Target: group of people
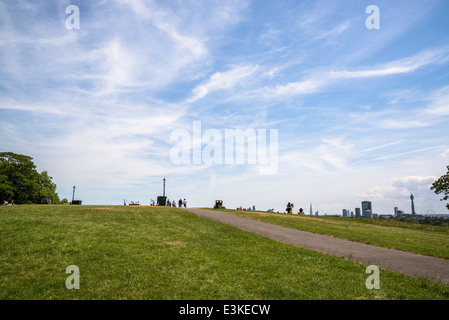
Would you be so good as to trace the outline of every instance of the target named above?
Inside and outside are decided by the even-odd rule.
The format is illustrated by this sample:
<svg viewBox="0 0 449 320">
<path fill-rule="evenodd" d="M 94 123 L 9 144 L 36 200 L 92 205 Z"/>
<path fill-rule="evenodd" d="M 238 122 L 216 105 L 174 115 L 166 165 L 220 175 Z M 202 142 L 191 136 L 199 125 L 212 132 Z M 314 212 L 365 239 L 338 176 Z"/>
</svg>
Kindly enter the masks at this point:
<svg viewBox="0 0 449 320">
<path fill-rule="evenodd" d="M 47 204 L 52 204 L 52 200 L 49 198 L 45 198 L 45 199 L 44 203 Z"/>
<path fill-rule="evenodd" d="M 185 200 L 179 199 L 178 202 L 174 201 L 176 200 L 170 201 L 168 198 L 167 201 L 167 206 L 172 207 L 177 207 L 177 203 L 178 205 L 178 207 L 185 207 L 187 206 L 187 202 L 185 198 L 183 199 Z"/>
<path fill-rule="evenodd" d="M 15 205 L 14 201 L 11 197 L 7 200 L 4 200 L 3 205 Z"/>
<path fill-rule="evenodd" d="M 292 213 L 294 206 L 294 204 L 290 202 L 288 202 L 286 209 L 287 213 L 290 214 Z"/>
<path fill-rule="evenodd" d="M 292 214 L 293 212 L 294 204 L 290 202 L 288 202 L 286 210 L 288 214 Z M 302 215 L 306 215 L 305 214 L 302 208 L 300 208 L 298 214 Z"/>
<path fill-rule="evenodd" d="M 255 205 L 253 205 L 251 209 L 251 207 L 246 208 L 241 206 L 236 208 L 238 209 L 236 210 L 243 210 L 252 211 L 250 210 L 255 211 Z"/>
<path fill-rule="evenodd" d="M 185 207 L 187 206 L 187 202 L 185 198 L 183 199 L 185 200 L 179 199 L 177 203 L 176 200 L 170 201 L 168 198 L 166 201 L 166 206 L 171 207 Z M 158 206 L 160 205 L 156 203 L 155 200 L 151 199 L 150 202 L 150 206 Z"/>
<path fill-rule="evenodd" d="M 136 202 L 132 201 L 131 201 L 130 200 L 129 205 L 140 206 L 140 202 L 138 201 Z M 124 199 L 124 205 L 126 206 L 127 201 L 128 200 Z"/>
</svg>

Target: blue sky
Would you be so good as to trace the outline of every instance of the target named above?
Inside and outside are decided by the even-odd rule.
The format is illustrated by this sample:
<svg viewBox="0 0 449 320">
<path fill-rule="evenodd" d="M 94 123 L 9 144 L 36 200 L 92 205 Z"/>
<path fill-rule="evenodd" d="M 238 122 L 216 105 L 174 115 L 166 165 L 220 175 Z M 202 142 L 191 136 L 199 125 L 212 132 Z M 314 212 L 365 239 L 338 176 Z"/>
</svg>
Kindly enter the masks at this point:
<svg viewBox="0 0 449 320">
<path fill-rule="evenodd" d="M 167 178 L 166 191 L 170 199 L 187 198 L 189 206 L 211 206 L 217 198 L 230 208 L 240 206 L 283 211 L 289 201 L 308 212 L 310 203 L 322 214 L 341 214 L 343 208 L 352 210 L 365 200 L 372 200 L 374 213 L 392 213 L 395 206 L 410 213 L 410 192 L 414 194 L 417 213 L 446 213 L 445 203 L 429 189 L 430 184 L 445 172 L 449 161 L 449 39 L 448 28 L 449 4 L 445 1 L 380 1 L 298 1 L 28 1 L 0 1 L 0 150 L 32 155 L 39 171 L 47 170 L 57 185 L 60 198 L 72 198 L 72 187 L 76 185 L 76 196 L 86 204 L 122 204 L 124 199 L 147 204 L 162 193 L 162 178 Z M 224 135 L 226 129 L 277 131 L 277 171 L 267 175 L 260 173 L 260 163 L 228 164 L 206 163 L 175 164 L 170 156 L 176 144 L 169 138 L 179 130 L 193 135 L 193 127 L 199 120 L 203 133 L 209 129 Z M 70 4 L 79 7 L 80 29 L 68 29 L 66 9 Z M 380 29 L 368 29 L 366 7 L 376 5 L 379 9 Z M 202 148 L 210 144 L 203 140 Z"/>
</svg>

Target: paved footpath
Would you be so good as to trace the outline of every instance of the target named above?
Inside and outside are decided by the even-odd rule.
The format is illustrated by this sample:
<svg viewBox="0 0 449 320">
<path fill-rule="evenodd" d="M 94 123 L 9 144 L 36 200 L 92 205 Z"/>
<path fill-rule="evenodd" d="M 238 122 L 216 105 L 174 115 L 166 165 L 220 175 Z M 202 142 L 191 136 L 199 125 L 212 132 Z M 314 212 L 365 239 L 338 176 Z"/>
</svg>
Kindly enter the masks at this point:
<svg viewBox="0 0 449 320">
<path fill-rule="evenodd" d="M 368 265 L 375 265 L 382 268 L 416 277 L 426 278 L 430 280 L 439 281 L 449 285 L 449 261 L 447 260 L 380 247 L 318 234 L 275 225 L 239 216 L 224 212 L 200 209 L 196 208 L 186 208 L 186 210 L 199 216 L 221 222 L 282 242 L 324 253 L 346 258 L 358 262 Z"/>
</svg>

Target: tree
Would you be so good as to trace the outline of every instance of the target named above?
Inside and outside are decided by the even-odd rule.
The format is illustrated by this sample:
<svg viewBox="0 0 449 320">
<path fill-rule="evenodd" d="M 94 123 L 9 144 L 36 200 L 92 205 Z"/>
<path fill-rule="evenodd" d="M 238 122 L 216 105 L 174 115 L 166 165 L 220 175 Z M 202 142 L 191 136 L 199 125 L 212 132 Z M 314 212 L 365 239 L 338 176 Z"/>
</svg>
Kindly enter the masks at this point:
<svg viewBox="0 0 449 320">
<path fill-rule="evenodd" d="M 0 198 L 5 201 L 10 197 L 14 199 L 15 203 L 19 204 L 30 203 L 44 203 L 46 198 L 51 198 L 53 203 L 59 203 L 59 198 L 56 192 L 56 185 L 52 181 L 52 177 L 48 176 L 47 170 L 41 173 L 37 172 L 36 168 L 30 156 L 23 155 L 10 152 L 0 152 Z"/>
<path fill-rule="evenodd" d="M 52 182 L 52 178 L 48 175 L 47 171 L 43 171 L 43 172 L 39 174 L 38 180 L 38 184 L 39 188 L 37 203 L 43 203 L 45 202 L 45 198 L 50 198 L 53 204 L 54 203 L 60 203 L 60 201 L 57 193 L 56 192 L 56 186 L 57 185 Z"/>
<path fill-rule="evenodd" d="M 441 200 L 441 201 L 448 200 L 449 198 L 449 166 L 447 166 L 447 168 L 448 172 L 433 183 L 430 189 L 433 190 L 437 194 L 441 194 L 443 192 L 444 196 Z M 447 203 L 446 206 L 449 211 L 449 203 Z"/>
<path fill-rule="evenodd" d="M 15 193 L 14 190 L 15 190 L 12 185 L 12 182 L 8 180 L 8 176 L 6 175 L 0 175 L 0 194 L 2 198 L 5 198 L 6 195 L 13 197 L 14 197 Z"/>
</svg>

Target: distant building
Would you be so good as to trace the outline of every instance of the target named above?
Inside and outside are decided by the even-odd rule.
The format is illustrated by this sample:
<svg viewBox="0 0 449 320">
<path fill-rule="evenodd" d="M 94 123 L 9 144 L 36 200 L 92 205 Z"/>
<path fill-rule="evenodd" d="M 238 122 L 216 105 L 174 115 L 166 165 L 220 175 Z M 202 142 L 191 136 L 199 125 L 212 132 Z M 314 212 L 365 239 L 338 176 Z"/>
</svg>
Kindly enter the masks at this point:
<svg viewBox="0 0 449 320">
<path fill-rule="evenodd" d="M 367 217 L 368 209 L 372 215 L 372 205 L 371 201 L 364 201 L 360 204 L 362 205 L 362 209 L 361 214 L 362 212 L 363 217 Z"/>
<path fill-rule="evenodd" d="M 315 214 L 315 216 L 318 216 L 319 215 L 319 211 L 316 211 Z"/>
<path fill-rule="evenodd" d="M 360 218 L 361 216 L 361 209 L 359 208 L 355 208 L 355 216 L 356 218 Z"/>
<path fill-rule="evenodd" d="M 346 209 L 342 209 L 343 218 L 344 217 L 348 217 L 348 210 Z"/>
<path fill-rule="evenodd" d="M 364 217 L 371 219 L 373 218 L 373 214 L 371 210 L 369 209 L 368 209 L 364 212 L 366 212 L 366 216 Z"/>
<path fill-rule="evenodd" d="M 397 215 L 398 207 L 394 207 L 394 216 L 396 216 Z"/>
<path fill-rule="evenodd" d="M 411 203 L 412 215 L 415 216 L 416 214 L 414 203 L 414 198 L 413 194 L 410 195 Z"/>
<path fill-rule="evenodd" d="M 396 214 L 395 217 L 398 218 L 402 218 L 402 217 L 404 213 L 402 210 L 396 210 Z"/>
<path fill-rule="evenodd" d="M 310 212 L 309 210 L 310 215 L 313 215 L 312 205 L 310 202 Z"/>
</svg>

